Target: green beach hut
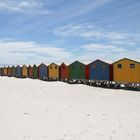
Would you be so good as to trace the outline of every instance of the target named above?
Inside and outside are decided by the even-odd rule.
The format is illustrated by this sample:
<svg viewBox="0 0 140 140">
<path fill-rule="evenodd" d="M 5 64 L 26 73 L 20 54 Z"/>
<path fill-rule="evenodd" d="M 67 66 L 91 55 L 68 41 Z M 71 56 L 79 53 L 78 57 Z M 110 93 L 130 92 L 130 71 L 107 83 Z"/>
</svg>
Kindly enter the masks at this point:
<svg viewBox="0 0 140 140">
<path fill-rule="evenodd" d="M 36 79 L 38 78 L 38 69 L 36 65 L 34 65 L 33 68 L 33 78 Z"/>
<path fill-rule="evenodd" d="M 85 79 L 85 66 L 86 68 L 85 64 L 82 63 L 78 61 L 77 61 L 73 62 L 73 63 L 69 65 L 69 73 L 70 79 Z"/>
<path fill-rule="evenodd" d="M 16 75 L 16 67 L 14 66 L 12 66 L 12 76 L 15 77 Z"/>
</svg>

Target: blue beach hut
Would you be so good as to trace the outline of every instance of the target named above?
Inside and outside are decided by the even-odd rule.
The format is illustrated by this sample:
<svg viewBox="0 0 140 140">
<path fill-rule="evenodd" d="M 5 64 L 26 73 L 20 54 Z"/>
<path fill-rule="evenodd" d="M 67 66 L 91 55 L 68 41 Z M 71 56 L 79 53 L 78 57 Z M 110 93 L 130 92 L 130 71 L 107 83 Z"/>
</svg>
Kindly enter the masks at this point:
<svg viewBox="0 0 140 140">
<path fill-rule="evenodd" d="M 16 68 L 16 77 L 21 78 L 22 76 L 22 68 L 18 65 Z"/>
<path fill-rule="evenodd" d="M 89 68 L 89 79 L 92 80 L 110 80 L 110 64 L 107 63 L 98 59 L 92 62 L 93 63 L 88 64 Z"/>
<path fill-rule="evenodd" d="M 38 78 L 41 79 L 46 79 L 48 77 L 47 66 L 46 65 L 42 63 L 42 65 L 41 63 L 38 67 Z"/>
</svg>

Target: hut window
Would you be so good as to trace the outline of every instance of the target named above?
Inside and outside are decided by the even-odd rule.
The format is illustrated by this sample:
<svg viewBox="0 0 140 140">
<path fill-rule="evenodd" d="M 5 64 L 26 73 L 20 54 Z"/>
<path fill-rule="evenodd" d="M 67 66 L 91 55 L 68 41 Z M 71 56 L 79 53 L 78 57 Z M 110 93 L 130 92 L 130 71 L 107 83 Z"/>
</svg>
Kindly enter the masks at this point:
<svg viewBox="0 0 140 140">
<path fill-rule="evenodd" d="M 55 69 L 57 69 L 57 66 L 55 66 Z"/>
<path fill-rule="evenodd" d="M 65 69 L 65 66 L 62 66 L 62 69 Z"/>
<path fill-rule="evenodd" d="M 49 68 L 52 69 L 52 66 Z"/>
<path fill-rule="evenodd" d="M 105 63 L 104 65 L 103 63 L 102 68 L 105 69 L 106 67 Z"/>
<path fill-rule="evenodd" d="M 118 68 L 121 69 L 122 68 L 122 64 L 118 64 Z"/>
<path fill-rule="evenodd" d="M 93 68 L 96 68 L 96 64 L 93 64 Z"/>
<path fill-rule="evenodd" d="M 130 64 L 130 68 L 135 68 L 135 64 Z"/>
</svg>

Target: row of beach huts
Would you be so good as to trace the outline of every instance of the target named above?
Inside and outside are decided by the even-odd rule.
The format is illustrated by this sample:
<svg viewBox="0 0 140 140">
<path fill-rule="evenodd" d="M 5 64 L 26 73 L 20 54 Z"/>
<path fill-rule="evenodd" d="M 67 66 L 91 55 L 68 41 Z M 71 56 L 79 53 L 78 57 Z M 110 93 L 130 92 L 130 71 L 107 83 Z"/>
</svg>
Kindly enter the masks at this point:
<svg viewBox="0 0 140 140">
<path fill-rule="evenodd" d="M 18 66 L 20 65 L 14 66 L 8 66 L 0 67 L 0 75 L 3 76 L 10 76 L 21 78 L 29 78 L 47 80 L 85 80 L 104 81 L 111 81 L 127 83 L 140 83 L 140 62 L 131 59 L 125 58 L 122 59 L 117 61 L 111 64 L 108 63 L 98 59 L 94 61 L 87 65 L 84 64 L 78 61 L 76 61 L 71 64 L 67 66 L 67 65 L 63 63 L 60 65 L 58 65 L 54 63 L 52 63 L 48 66 L 44 64 L 43 63 L 38 66 L 36 65 L 30 66 L 32 65 L 26 66 L 28 65 Z"/>
</svg>

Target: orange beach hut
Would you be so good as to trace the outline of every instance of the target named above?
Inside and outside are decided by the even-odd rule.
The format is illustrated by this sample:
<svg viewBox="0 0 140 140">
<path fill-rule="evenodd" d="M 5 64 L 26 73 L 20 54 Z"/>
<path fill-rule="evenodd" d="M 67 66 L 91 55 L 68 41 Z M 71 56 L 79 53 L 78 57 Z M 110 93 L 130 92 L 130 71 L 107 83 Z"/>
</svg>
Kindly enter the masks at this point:
<svg viewBox="0 0 140 140">
<path fill-rule="evenodd" d="M 55 79 L 53 80 L 59 79 L 59 66 L 56 64 L 55 63 L 51 63 L 48 67 L 48 73 L 49 79 Z"/>
<path fill-rule="evenodd" d="M 4 76 L 7 76 L 7 67 L 4 66 Z"/>
<path fill-rule="evenodd" d="M 23 65 L 22 68 L 22 76 L 23 78 L 27 78 L 28 76 L 28 67 L 25 65 Z"/>
<path fill-rule="evenodd" d="M 12 69 L 9 65 L 7 69 L 7 74 L 8 76 L 12 76 Z"/>
<path fill-rule="evenodd" d="M 122 58 L 124 59 L 121 59 L 113 63 L 113 75 L 114 81 L 125 82 L 140 82 L 140 62 L 126 58 Z"/>
</svg>

